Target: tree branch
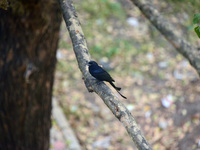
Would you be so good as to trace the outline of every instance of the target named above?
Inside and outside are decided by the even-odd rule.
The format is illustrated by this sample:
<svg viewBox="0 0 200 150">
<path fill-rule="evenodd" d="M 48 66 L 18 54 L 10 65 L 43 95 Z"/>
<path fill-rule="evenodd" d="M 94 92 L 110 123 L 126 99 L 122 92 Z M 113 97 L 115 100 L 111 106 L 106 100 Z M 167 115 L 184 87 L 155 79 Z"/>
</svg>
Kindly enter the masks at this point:
<svg viewBox="0 0 200 150">
<path fill-rule="evenodd" d="M 185 57 L 196 70 L 200 76 L 200 51 L 196 48 L 192 46 L 184 39 L 174 32 L 176 31 L 176 30 L 170 22 L 168 21 L 151 5 L 150 0 L 131 0 L 141 11 L 159 31 L 159 32 L 163 34 L 163 35 L 176 49 L 179 52 Z"/>
<path fill-rule="evenodd" d="M 73 49 L 75 53 L 78 63 L 80 69 L 83 75 L 86 87 L 87 87 L 89 92 L 93 91 L 97 93 L 112 112 L 119 120 L 123 125 L 132 139 L 140 150 L 147 150 L 151 149 L 150 145 L 148 143 L 145 138 L 142 134 L 133 117 L 124 104 L 121 103 L 112 92 L 105 83 L 97 84 L 96 83 L 93 79 L 93 78 L 89 73 L 87 69 L 87 65 L 90 60 L 90 54 L 89 54 L 85 38 L 76 13 L 71 0 L 59 0 L 59 1 L 65 22 L 69 32 L 73 45 Z"/>
</svg>

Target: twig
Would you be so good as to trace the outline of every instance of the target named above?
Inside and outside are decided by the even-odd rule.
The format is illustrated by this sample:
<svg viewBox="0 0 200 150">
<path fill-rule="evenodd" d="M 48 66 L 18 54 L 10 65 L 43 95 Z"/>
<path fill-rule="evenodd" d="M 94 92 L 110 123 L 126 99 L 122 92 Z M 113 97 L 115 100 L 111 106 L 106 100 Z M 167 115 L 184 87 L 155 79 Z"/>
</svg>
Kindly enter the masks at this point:
<svg viewBox="0 0 200 150">
<path fill-rule="evenodd" d="M 176 30 L 170 22 L 171 21 L 168 21 L 159 13 L 157 9 L 156 9 L 151 5 L 150 0 L 131 0 L 141 11 L 146 17 L 148 19 L 149 19 L 152 24 L 158 29 L 160 33 L 162 33 L 165 38 L 176 48 L 176 50 L 184 56 L 196 70 L 200 76 L 200 51 L 196 48 L 192 46 L 184 39 L 176 34 Z"/>
<path fill-rule="evenodd" d="M 86 86 L 91 93 L 91 90 L 97 93 L 112 112 L 119 120 L 123 125 L 132 139 L 140 150 L 147 150 L 151 149 L 150 145 L 148 143 L 145 138 L 142 134 L 140 130 L 133 117 L 126 107 L 120 102 L 108 87 L 105 83 L 99 84 L 95 84 L 95 80 L 92 80 L 93 78 L 89 73 L 87 69 L 87 65 L 90 60 L 90 54 L 89 54 L 85 38 L 76 13 L 71 0 L 59 0 L 59 1 L 65 22 L 69 32 L 73 45 L 73 49 L 75 53 L 78 63 L 80 69 L 83 75 L 84 80 Z"/>
</svg>

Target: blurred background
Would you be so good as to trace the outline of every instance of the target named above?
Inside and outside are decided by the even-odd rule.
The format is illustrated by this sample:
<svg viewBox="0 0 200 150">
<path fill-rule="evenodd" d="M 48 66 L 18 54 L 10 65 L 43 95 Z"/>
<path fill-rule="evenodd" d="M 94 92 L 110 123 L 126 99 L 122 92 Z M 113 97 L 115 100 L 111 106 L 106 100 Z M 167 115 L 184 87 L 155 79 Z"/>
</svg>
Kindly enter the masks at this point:
<svg viewBox="0 0 200 150">
<path fill-rule="evenodd" d="M 92 60 L 96 61 L 106 69 L 116 81 L 116 86 L 122 87 L 122 92 L 128 99 L 124 100 L 113 90 L 119 98 L 131 112 L 146 138 L 155 150 L 176 149 L 184 150 L 193 149 L 200 149 L 200 103 L 199 99 L 200 95 L 199 78 L 196 72 L 185 58 L 177 52 L 173 46 L 167 41 L 130 1 L 116 0 L 74 0 L 73 2 L 79 17 L 88 45 Z M 58 59 L 54 85 L 54 95 L 61 105 L 66 116 L 80 143 L 83 150 L 101 149 L 118 150 L 131 150 L 136 149 L 133 142 L 120 122 L 116 119 L 112 113 L 98 96 L 94 93 L 89 93 L 84 84 L 72 47 L 72 43 L 64 22 L 61 25 L 59 48 L 57 55 Z M 152 3 L 156 9 L 171 22 L 175 25 L 177 32 L 195 46 L 200 48 L 200 43 L 198 38 L 193 29 L 192 20 L 195 13 L 198 13 L 200 1 L 196 0 L 186 1 L 188 0 L 152 0 Z M 55 121 L 52 125 L 56 126 Z M 65 141 L 66 146 L 68 141 Z"/>
</svg>

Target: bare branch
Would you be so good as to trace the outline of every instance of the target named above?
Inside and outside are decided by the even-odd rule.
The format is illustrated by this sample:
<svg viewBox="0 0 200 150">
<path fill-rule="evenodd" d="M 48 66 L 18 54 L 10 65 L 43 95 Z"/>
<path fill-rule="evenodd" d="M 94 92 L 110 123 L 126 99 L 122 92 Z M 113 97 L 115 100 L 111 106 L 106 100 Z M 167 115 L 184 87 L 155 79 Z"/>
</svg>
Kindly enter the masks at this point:
<svg viewBox="0 0 200 150">
<path fill-rule="evenodd" d="M 132 139 L 140 150 L 147 150 L 151 149 L 150 145 L 148 143 L 145 138 L 142 134 L 140 130 L 133 117 L 126 107 L 120 102 L 108 87 L 107 85 L 103 83 L 99 84 L 94 84 L 97 83 L 93 80 L 93 78 L 89 73 L 87 69 L 87 65 L 90 60 L 90 54 L 89 54 L 85 38 L 76 13 L 71 0 L 59 0 L 59 1 L 65 22 L 69 32 L 73 45 L 73 49 L 76 55 L 79 67 L 83 75 L 84 80 L 86 86 L 90 92 L 93 91 L 97 93 L 102 99 L 112 112 L 119 120 L 123 125 Z"/>
<path fill-rule="evenodd" d="M 196 48 L 192 46 L 184 39 L 176 34 L 176 30 L 170 22 L 168 21 L 151 5 L 150 0 L 131 0 L 141 11 L 146 17 L 146 18 L 150 20 L 150 21 L 163 35 L 176 49 L 179 52 L 187 59 L 188 59 L 191 65 L 195 68 L 199 75 L 200 75 L 200 51 Z"/>
</svg>

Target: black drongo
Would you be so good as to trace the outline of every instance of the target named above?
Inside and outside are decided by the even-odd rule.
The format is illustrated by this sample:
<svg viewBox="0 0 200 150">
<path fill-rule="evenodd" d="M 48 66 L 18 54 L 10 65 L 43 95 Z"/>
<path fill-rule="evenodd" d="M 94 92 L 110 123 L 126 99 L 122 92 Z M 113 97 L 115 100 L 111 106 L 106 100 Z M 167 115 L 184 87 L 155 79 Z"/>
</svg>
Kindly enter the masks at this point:
<svg viewBox="0 0 200 150">
<path fill-rule="evenodd" d="M 98 80 L 101 81 L 106 81 L 110 83 L 123 98 L 128 99 L 124 96 L 119 92 L 121 89 L 120 87 L 117 87 L 112 83 L 115 82 L 113 78 L 101 67 L 94 61 L 90 61 L 88 64 L 89 66 L 89 70 L 90 74 Z"/>
</svg>

